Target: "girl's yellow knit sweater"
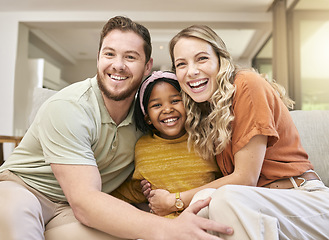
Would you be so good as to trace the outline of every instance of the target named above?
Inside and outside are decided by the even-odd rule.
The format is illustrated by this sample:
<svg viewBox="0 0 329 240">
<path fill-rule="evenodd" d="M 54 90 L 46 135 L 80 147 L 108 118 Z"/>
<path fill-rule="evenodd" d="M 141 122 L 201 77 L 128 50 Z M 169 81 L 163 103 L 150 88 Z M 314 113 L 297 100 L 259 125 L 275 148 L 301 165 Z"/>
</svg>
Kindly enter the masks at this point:
<svg viewBox="0 0 329 240">
<path fill-rule="evenodd" d="M 152 189 L 164 189 L 172 193 L 181 192 L 201 186 L 212 181 L 221 174 L 215 160 L 211 161 L 204 160 L 195 153 L 193 149 L 189 152 L 187 145 L 187 134 L 177 139 L 170 140 L 161 138 L 155 134 L 142 136 L 138 141 L 135 147 L 135 170 L 131 179 L 126 181 L 116 190 L 111 194 L 130 203 L 137 203 L 148 202 L 141 191 L 140 182 L 143 178 L 147 180 L 152 184 Z"/>
</svg>

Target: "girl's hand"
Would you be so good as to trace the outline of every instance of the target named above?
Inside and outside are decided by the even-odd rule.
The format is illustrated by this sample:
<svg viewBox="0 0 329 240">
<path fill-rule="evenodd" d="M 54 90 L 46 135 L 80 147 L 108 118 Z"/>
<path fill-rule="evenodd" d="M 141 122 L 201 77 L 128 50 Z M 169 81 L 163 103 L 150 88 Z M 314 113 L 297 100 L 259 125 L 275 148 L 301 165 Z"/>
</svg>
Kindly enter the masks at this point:
<svg viewBox="0 0 329 240">
<path fill-rule="evenodd" d="M 152 189 L 151 190 L 151 185 L 147 180 L 143 179 L 142 181 L 141 179 L 141 185 L 142 191 L 144 195 L 148 200 L 149 196 L 149 195 Z"/>
<path fill-rule="evenodd" d="M 164 216 L 176 211 L 175 202 L 175 196 L 174 194 L 170 194 L 168 191 L 161 189 L 152 190 L 151 185 L 148 181 L 144 179 L 144 180 L 141 181 L 141 185 L 142 191 L 144 195 L 147 199 L 149 203 L 149 206 L 153 213 L 158 214 L 156 215 Z"/>
<path fill-rule="evenodd" d="M 154 213 L 158 215 L 163 216 L 167 215 L 177 210 L 175 206 L 175 194 L 172 194 L 166 190 L 161 189 L 157 189 L 155 190 L 151 190 L 149 195 L 148 196 L 149 206 Z"/>
</svg>

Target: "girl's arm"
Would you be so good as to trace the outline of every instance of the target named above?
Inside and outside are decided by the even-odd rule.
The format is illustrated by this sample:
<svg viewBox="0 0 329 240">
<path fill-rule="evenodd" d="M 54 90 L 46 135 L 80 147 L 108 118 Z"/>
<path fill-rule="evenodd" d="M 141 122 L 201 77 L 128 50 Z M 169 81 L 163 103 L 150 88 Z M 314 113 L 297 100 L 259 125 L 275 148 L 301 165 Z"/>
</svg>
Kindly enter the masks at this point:
<svg viewBox="0 0 329 240">
<path fill-rule="evenodd" d="M 188 206 L 196 192 L 206 188 L 218 188 L 227 184 L 236 185 L 241 185 L 256 186 L 259 178 L 260 174 L 266 151 L 267 141 L 267 136 L 261 135 L 256 135 L 241 149 L 234 155 L 235 167 L 233 173 L 215 180 L 205 185 L 181 193 L 180 196 L 186 208 Z M 175 193 L 170 193 L 162 189 L 150 190 L 150 184 L 146 183 L 143 187 L 143 192 L 148 199 L 152 210 L 159 215 L 166 215 L 177 210 L 175 206 Z"/>
</svg>

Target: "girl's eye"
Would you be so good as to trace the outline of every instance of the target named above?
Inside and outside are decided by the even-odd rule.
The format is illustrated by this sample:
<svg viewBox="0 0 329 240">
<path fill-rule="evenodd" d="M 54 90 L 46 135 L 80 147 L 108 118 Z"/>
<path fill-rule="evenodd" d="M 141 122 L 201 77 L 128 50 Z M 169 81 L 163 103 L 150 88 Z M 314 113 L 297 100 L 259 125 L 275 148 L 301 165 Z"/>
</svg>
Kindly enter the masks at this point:
<svg viewBox="0 0 329 240">
<path fill-rule="evenodd" d="M 175 99 L 171 102 L 176 103 L 183 101 L 180 99 Z"/>
<path fill-rule="evenodd" d="M 151 108 L 156 108 L 161 106 L 161 104 L 159 103 L 155 104 L 153 104 L 152 103 Z"/>
</svg>

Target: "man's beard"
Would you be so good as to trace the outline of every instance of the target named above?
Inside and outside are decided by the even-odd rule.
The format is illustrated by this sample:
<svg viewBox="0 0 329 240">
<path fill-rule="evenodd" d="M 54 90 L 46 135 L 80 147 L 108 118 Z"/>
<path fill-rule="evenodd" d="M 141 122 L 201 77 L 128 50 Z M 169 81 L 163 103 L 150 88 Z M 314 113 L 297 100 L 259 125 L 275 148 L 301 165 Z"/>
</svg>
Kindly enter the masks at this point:
<svg viewBox="0 0 329 240">
<path fill-rule="evenodd" d="M 124 100 L 129 97 L 136 92 L 139 87 L 140 84 L 138 83 L 137 82 L 131 85 L 130 86 L 127 90 L 116 95 L 110 93 L 106 88 L 106 87 L 101 78 L 99 72 L 97 74 L 97 79 L 98 85 L 103 94 L 108 98 L 115 101 L 120 101 Z"/>
</svg>

